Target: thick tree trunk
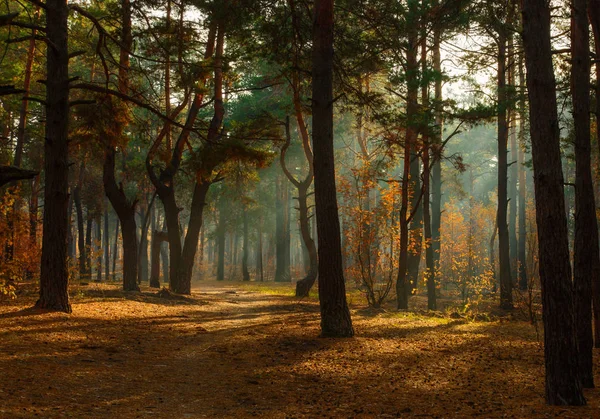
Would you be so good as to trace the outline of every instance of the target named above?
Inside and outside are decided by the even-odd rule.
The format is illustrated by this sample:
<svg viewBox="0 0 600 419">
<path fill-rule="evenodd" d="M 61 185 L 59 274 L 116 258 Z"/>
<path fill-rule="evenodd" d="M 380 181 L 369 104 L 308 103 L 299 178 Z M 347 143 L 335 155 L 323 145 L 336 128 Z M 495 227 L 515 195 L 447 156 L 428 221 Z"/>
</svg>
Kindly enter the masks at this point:
<svg viewBox="0 0 600 419">
<path fill-rule="evenodd" d="M 509 231 L 507 221 L 507 210 L 508 198 L 507 193 L 508 171 L 508 153 L 507 146 L 508 138 L 507 103 L 506 70 L 506 34 L 501 31 L 499 35 L 498 50 L 497 88 L 498 102 L 498 178 L 498 206 L 497 210 L 499 261 L 500 305 L 503 309 L 513 309 L 512 294 L 512 287 L 509 246 Z"/>
<path fill-rule="evenodd" d="M 600 0 L 589 0 L 588 9 L 589 18 L 594 36 L 594 40 L 596 59 L 600 58 Z M 600 349 L 600 281 L 596 280 L 592 285 L 593 301 L 593 307 L 595 347 Z M 595 66 L 596 72 L 595 76 L 596 88 L 595 94 L 596 98 L 596 141 L 600 151 L 600 62 L 596 61 Z"/>
<path fill-rule="evenodd" d="M 68 208 L 69 199 L 68 192 L 68 122 L 69 118 L 68 53 L 67 35 L 68 31 L 68 9 L 66 0 L 47 0 L 45 4 L 46 10 L 46 36 L 52 48 L 47 48 L 47 73 L 46 92 L 45 171 L 43 239 L 42 248 L 40 286 L 40 297 L 36 304 L 37 307 L 71 313 L 68 292 L 68 264 L 67 260 Z"/>
<path fill-rule="evenodd" d="M 573 0 L 571 6 L 571 87 L 575 136 L 575 156 L 576 162 L 575 191 L 576 195 L 574 255 L 574 288 L 575 320 L 579 357 L 579 374 L 584 388 L 594 388 L 593 367 L 592 284 L 600 280 L 600 258 L 598 242 L 598 229 L 591 166 L 590 119 L 590 98 L 589 87 L 590 73 L 589 34 L 587 12 L 587 0 Z"/>
<path fill-rule="evenodd" d="M 339 221 L 336 191 L 333 138 L 333 44 L 334 4 L 333 0 L 316 0 L 314 7 L 312 74 L 312 113 L 313 117 L 312 128 L 314 151 L 314 174 L 317 226 L 319 245 L 318 251 L 319 269 L 319 295 L 321 314 L 321 335 L 331 337 L 351 337 L 354 333 L 349 310 L 347 304 L 343 271 Z"/>
<path fill-rule="evenodd" d="M 522 0 L 523 40 L 527 73 L 527 83 L 530 106 L 530 119 L 536 205 L 536 214 L 539 242 L 539 264 L 542 292 L 546 381 L 546 402 L 552 405 L 582 405 L 586 403 L 582 391 L 578 368 L 577 345 L 574 330 L 573 289 L 569 259 L 568 236 L 564 202 L 563 178 L 561 165 L 560 136 L 556 95 L 556 85 L 552 60 L 550 17 L 550 8 L 547 0 Z"/>
</svg>

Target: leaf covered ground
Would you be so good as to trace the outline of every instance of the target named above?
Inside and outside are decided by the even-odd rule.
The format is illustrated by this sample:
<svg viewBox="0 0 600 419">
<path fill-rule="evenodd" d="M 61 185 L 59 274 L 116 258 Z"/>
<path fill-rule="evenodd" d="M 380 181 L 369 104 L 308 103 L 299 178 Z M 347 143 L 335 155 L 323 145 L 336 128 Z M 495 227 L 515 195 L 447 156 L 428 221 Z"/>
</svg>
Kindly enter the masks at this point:
<svg viewBox="0 0 600 419">
<path fill-rule="evenodd" d="M 543 350 L 533 327 L 524 321 L 499 319 L 485 322 L 366 309 L 356 297 L 351 304 L 356 336 L 351 339 L 319 339 L 319 314 L 316 299 L 298 300 L 291 296 L 292 286 L 205 282 L 198 284 L 191 297 L 174 296 L 145 288 L 142 293 L 124 293 L 115 285 L 94 285 L 72 288 L 73 314 L 46 313 L 30 309 L 36 296 L 33 286 L 21 290 L 18 299 L 0 302 L 0 418 L 56 417 L 95 418 L 249 418 L 385 418 L 408 417 L 437 418 L 548 418 L 600 418 L 600 390 L 586 390 L 587 407 L 549 407 L 544 404 Z M 600 383 L 599 351 L 595 350 L 596 380 Z"/>
</svg>

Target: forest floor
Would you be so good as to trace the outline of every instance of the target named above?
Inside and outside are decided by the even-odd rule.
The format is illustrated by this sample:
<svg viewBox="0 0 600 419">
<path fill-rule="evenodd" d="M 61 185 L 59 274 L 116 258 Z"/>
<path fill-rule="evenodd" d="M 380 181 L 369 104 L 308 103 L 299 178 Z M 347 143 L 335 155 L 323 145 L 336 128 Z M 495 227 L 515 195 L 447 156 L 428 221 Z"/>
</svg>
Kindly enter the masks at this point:
<svg viewBox="0 0 600 419">
<path fill-rule="evenodd" d="M 491 321 L 474 321 L 447 315 L 427 316 L 413 313 L 366 309 L 360 298 L 350 298 L 356 337 L 349 339 L 319 339 L 319 309 L 316 299 L 295 300 L 291 285 L 201 282 L 190 297 L 175 296 L 145 288 L 139 293 L 124 293 L 115 285 L 72 286 L 73 314 L 45 313 L 30 308 L 37 298 L 33 284 L 20 290 L 16 300 L 0 302 L 0 418 L 133 418 L 142 417 L 165 418 L 401 418 L 405 417 L 444 418 L 548 418 L 600 418 L 600 390 L 586 390 L 587 407 L 549 407 L 544 404 L 543 351 L 534 327 L 523 321 L 494 316 Z M 600 352 L 595 349 L 595 378 L 600 383 Z"/>
</svg>

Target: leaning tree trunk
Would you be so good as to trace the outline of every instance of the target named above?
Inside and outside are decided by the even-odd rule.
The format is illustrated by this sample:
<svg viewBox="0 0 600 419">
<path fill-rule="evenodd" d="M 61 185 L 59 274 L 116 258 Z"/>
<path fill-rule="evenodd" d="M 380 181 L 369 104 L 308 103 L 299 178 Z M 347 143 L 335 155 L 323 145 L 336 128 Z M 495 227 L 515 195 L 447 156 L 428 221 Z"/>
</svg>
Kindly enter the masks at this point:
<svg viewBox="0 0 600 419">
<path fill-rule="evenodd" d="M 598 229 L 591 166 L 590 121 L 590 102 L 589 85 L 590 75 L 589 34 L 587 14 L 587 0 L 573 0 L 571 7 L 571 87 L 575 136 L 575 157 L 576 161 L 575 190 L 575 202 L 574 283 L 575 323 L 579 357 L 579 373 L 583 387 L 594 388 L 593 365 L 592 284 L 600 280 L 600 259 L 598 241 Z"/>
<path fill-rule="evenodd" d="M 68 264 L 67 257 L 68 213 L 68 175 L 69 171 L 68 150 L 69 91 L 68 58 L 68 8 L 66 0 L 47 0 L 45 4 L 46 14 L 46 37 L 51 48 L 47 48 L 46 112 L 45 149 L 45 172 L 43 237 L 41 263 L 40 286 L 40 297 L 36 304 L 37 307 L 71 313 L 68 292 Z"/>
<path fill-rule="evenodd" d="M 313 239 L 310 234 L 310 229 L 308 213 L 308 189 L 310 185 L 303 182 L 298 189 L 299 194 L 298 198 L 300 225 L 300 231 L 303 242 L 307 250 L 309 259 L 309 269 L 307 275 L 296 283 L 296 297 L 307 297 L 318 276 L 318 255 L 314 240 Z"/>
<path fill-rule="evenodd" d="M 312 74 L 312 99 L 315 197 L 319 246 L 318 251 L 320 284 L 319 285 L 319 295 L 321 315 L 321 336 L 348 337 L 355 335 L 346 299 L 342 260 L 339 217 L 337 203 L 334 160 L 333 115 L 333 46 L 334 0 L 316 0 L 314 7 Z"/>
<path fill-rule="evenodd" d="M 290 263 L 290 231 L 289 208 L 289 188 L 283 176 L 278 175 L 276 182 L 276 234 L 276 257 L 275 282 L 291 282 Z"/>
<path fill-rule="evenodd" d="M 543 306 L 544 344 L 546 378 L 545 388 L 547 404 L 556 405 L 582 405 L 586 403 L 582 390 L 578 369 L 577 345 L 574 330 L 573 293 L 569 255 L 568 235 L 564 199 L 564 182 L 561 165 L 560 136 L 556 94 L 556 85 L 552 59 L 550 6 L 546 0 L 522 0 L 523 40 L 527 73 L 527 83 L 530 106 L 530 123 L 539 247 L 539 265 Z"/>
</svg>

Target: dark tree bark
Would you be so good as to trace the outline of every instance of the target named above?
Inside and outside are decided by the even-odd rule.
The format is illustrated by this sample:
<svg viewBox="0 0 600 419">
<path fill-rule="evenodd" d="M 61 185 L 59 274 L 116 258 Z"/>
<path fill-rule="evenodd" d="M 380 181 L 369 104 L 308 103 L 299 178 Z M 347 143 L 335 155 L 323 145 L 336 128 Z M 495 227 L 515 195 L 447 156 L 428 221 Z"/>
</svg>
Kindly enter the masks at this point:
<svg viewBox="0 0 600 419">
<path fill-rule="evenodd" d="M 319 243 L 318 253 L 319 267 L 319 295 L 321 314 L 321 335 L 331 337 L 352 337 L 354 332 L 346 299 L 342 260 L 339 217 L 337 204 L 334 159 L 333 134 L 333 51 L 334 0 L 316 0 L 314 9 L 312 76 L 312 128 L 314 151 L 314 176 L 318 239 Z"/>
<path fill-rule="evenodd" d="M 590 91 L 589 87 L 590 73 L 589 34 L 587 12 L 587 0 L 572 0 L 571 7 L 571 88 L 575 134 L 575 157 L 576 161 L 575 192 L 576 207 L 575 212 L 574 269 L 574 286 L 575 320 L 579 357 L 579 375 L 585 388 L 594 388 L 593 367 L 592 284 L 600 280 L 600 258 L 598 242 L 598 231 L 591 165 L 590 120 Z"/>
<path fill-rule="evenodd" d="M 96 282 L 102 282 L 102 221 L 101 223 L 102 218 L 100 214 L 95 221 L 96 227 L 96 239 L 97 245 L 96 252 L 97 250 L 96 266 L 97 270 L 96 275 Z M 106 240 L 106 238 L 103 239 Z"/>
<path fill-rule="evenodd" d="M 285 160 L 286 154 L 291 142 L 290 121 L 286 117 L 286 142 L 282 148 L 280 156 L 280 164 L 284 173 L 288 179 L 296 188 L 298 192 L 298 204 L 300 228 L 301 237 L 309 259 L 309 266 L 307 275 L 296 283 L 296 297 L 307 297 L 317 278 L 318 268 L 318 257 L 315 243 L 310 233 L 310 228 L 308 202 L 308 192 L 313 180 L 314 173 L 313 168 L 313 155 L 310 146 L 310 139 L 301 110 L 299 95 L 294 92 L 294 102 L 297 121 L 302 141 L 304 151 L 309 167 L 306 177 L 301 181 L 295 178 L 288 169 Z"/>
<path fill-rule="evenodd" d="M 410 179 L 409 184 L 411 208 L 414 213 L 409 226 L 410 235 L 409 242 L 411 245 L 409 249 L 407 261 L 407 274 L 411 293 L 417 286 L 419 274 L 423 243 L 423 227 L 424 217 L 421 199 L 422 186 L 421 181 L 421 171 L 419 154 L 415 151 L 421 147 L 416 143 L 410 148 L 412 149 L 410 167 Z"/>
<path fill-rule="evenodd" d="M 115 164 L 116 150 L 114 145 L 108 144 L 105 148 L 103 171 L 103 181 L 105 192 L 120 221 L 123 240 L 123 291 L 140 291 L 137 281 L 138 271 L 138 256 L 137 227 L 135 217 L 136 198 L 131 203 L 126 196 L 122 184 L 118 184 L 115 175 Z M 129 89 L 128 73 L 130 66 L 129 54 L 133 44 L 130 0 L 122 0 L 121 5 L 122 30 L 121 37 L 121 45 L 119 67 L 119 80 L 118 87 L 120 93 L 127 94 Z"/>
<path fill-rule="evenodd" d="M 556 85 L 552 60 L 552 49 L 550 39 L 550 9 L 547 0 L 522 0 L 523 40 L 527 73 L 527 83 L 530 106 L 530 118 L 536 206 L 536 216 L 539 240 L 539 264 L 543 309 L 545 366 L 546 372 L 546 402 L 552 405 L 582 405 L 586 403 L 582 390 L 578 370 L 577 345 L 574 330 L 573 289 L 569 256 L 568 236 L 565 209 L 560 147 L 560 136 L 556 95 Z"/>
<path fill-rule="evenodd" d="M 497 140 L 498 144 L 498 204 L 497 213 L 498 235 L 499 261 L 500 307 L 504 309 L 513 309 L 512 294 L 512 286 L 510 262 L 509 241 L 509 231 L 507 222 L 508 188 L 508 151 L 507 147 L 508 137 L 507 102 L 506 69 L 506 48 L 507 38 L 505 30 L 501 29 L 498 34 L 498 59 L 497 80 L 498 112 Z"/>
<path fill-rule="evenodd" d="M 399 213 L 400 233 L 399 260 L 399 264 L 398 275 L 396 283 L 396 287 L 397 309 L 408 309 L 408 295 L 410 291 L 410 285 L 407 280 L 408 239 L 409 235 L 408 226 L 408 216 L 409 194 L 408 181 L 410 174 L 410 144 L 407 140 L 404 145 L 404 151 L 403 174 L 401 186 L 401 205 Z"/>
<path fill-rule="evenodd" d="M 527 170 L 524 165 L 525 159 L 524 147 L 525 141 L 526 100 L 524 92 L 522 93 L 519 106 L 519 142 L 520 144 L 518 157 L 519 181 L 519 191 L 518 206 L 519 216 L 518 220 L 519 228 L 518 247 L 519 281 L 519 289 L 525 292 L 528 288 L 527 266 L 526 251 L 527 241 L 526 192 Z M 525 90 L 525 74 L 523 66 L 523 56 L 519 53 L 519 84 L 521 89 Z"/>
<path fill-rule="evenodd" d="M 217 254 L 217 272 L 216 281 L 223 281 L 225 273 L 225 244 L 226 240 L 225 213 L 224 206 L 222 203 L 219 212 L 219 217 L 216 234 L 217 246 L 218 253 Z"/>
<path fill-rule="evenodd" d="M 113 253 L 112 266 L 112 280 L 116 282 L 116 264 L 118 257 L 118 248 L 119 230 L 120 224 L 118 218 L 114 221 L 116 222 L 115 227 L 114 245 L 112 255 Z"/>
<path fill-rule="evenodd" d="M 174 177 L 180 166 L 184 146 L 187 142 L 195 121 L 202 106 L 204 95 L 203 89 L 198 88 L 190 107 L 185 124 L 173 148 L 173 153 L 168 167 L 157 176 L 151 164 L 153 155 L 169 129 L 168 122 L 156 140 L 146 160 L 146 166 L 151 180 L 164 207 L 167 230 L 169 235 L 170 289 L 177 293 L 184 294 L 191 294 L 191 279 L 200 230 L 202 225 L 202 212 L 206 202 L 206 195 L 212 182 L 211 173 L 220 161 L 216 155 L 210 154 L 214 151 L 210 146 L 203 149 L 202 163 L 196 173 L 196 180 L 193 193 L 191 215 L 183 244 L 180 231 L 179 214 L 180 210 L 176 202 Z M 219 137 L 224 115 L 223 96 L 223 73 L 222 62 L 224 43 L 224 25 L 213 22 L 210 27 L 205 54 L 205 59 L 210 59 L 215 52 L 214 63 L 214 113 L 207 134 L 207 143 L 214 147 Z M 199 86 L 206 86 L 209 72 L 205 72 L 199 81 Z M 182 107 L 176 113 L 178 114 Z"/>
<path fill-rule="evenodd" d="M 71 313 L 68 292 L 67 239 L 69 226 L 68 211 L 69 196 L 68 191 L 68 122 L 69 118 L 68 55 L 68 8 L 66 0 L 47 0 L 45 4 L 46 8 L 46 36 L 51 46 L 47 48 L 46 117 L 45 146 L 45 163 L 44 214 L 44 230 L 42 248 L 40 286 L 40 297 L 36 304 L 37 307 Z"/>
<path fill-rule="evenodd" d="M 152 234 L 151 247 L 151 264 L 150 281 L 149 286 L 153 288 L 160 288 L 160 266 L 161 246 L 163 242 L 168 242 L 168 233 L 164 231 L 159 231 L 153 230 Z"/>
<path fill-rule="evenodd" d="M 92 271 L 92 262 L 91 258 L 92 252 L 92 240 L 93 218 L 89 215 L 89 209 L 86 213 L 86 231 L 85 242 L 86 256 L 85 260 L 86 278 L 87 280 L 91 279 Z"/>
<path fill-rule="evenodd" d="M 595 52 L 596 58 L 600 57 L 600 0 L 589 0 L 588 9 L 588 13 L 594 37 Z M 593 303 L 593 308 L 595 347 L 600 349 L 600 281 L 596 281 L 592 283 Z M 595 66 L 596 72 L 595 76 L 596 88 L 595 92 L 596 102 L 596 141 L 600 151 L 600 66 L 600 62 L 596 61 Z"/>
<path fill-rule="evenodd" d="M 511 271 L 511 282 L 518 277 L 518 258 L 517 254 L 518 250 L 517 233 L 517 190 L 518 174 L 519 168 L 517 164 L 518 156 L 516 118 L 517 113 L 514 105 L 513 98 L 507 98 L 510 102 L 508 105 L 508 111 L 510 151 L 508 196 L 509 214 L 508 224 L 509 238 L 509 256 Z M 507 60 L 508 70 L 508 86 L 511 92 L 514 91 L 516 67 L 514 39 L 513 35 L 509 33 L 508 38 Z M 509 6 L 514 9 L 514 5 Z M 511 15 L 515 14 L 511 11 Z"/>
<path fill-rule="evenodd" d="M 83 161 L 80 165 L 79 171 L 78 182 L 76 186 L 73 190 L 73 198 L 76 210 L 77 218 L 77 228 L 78 238 L 77 242 L 79 254 L 78 263 L 79 261 L 79 275 L 80 279 L 84 279 L 87 273 L 86 266 L 87 254 L 85 244 L 84 225 L 83 208 L 81 198 L 81 191 L 85 170 L 85 164 Z"/>
<path fill-rule="evenodd" d="M 109 221 L 108 208 L 109 207 L 105 206 L 104 215 L 104 266 L 105 272 L 104 277 L 105 281 L 108 281 L 110 277 L 110 246 Z"/>
</svg>

